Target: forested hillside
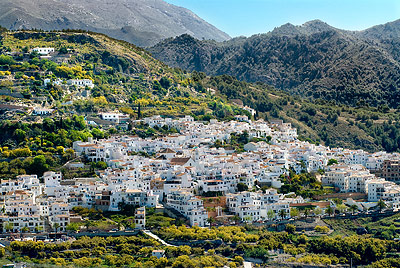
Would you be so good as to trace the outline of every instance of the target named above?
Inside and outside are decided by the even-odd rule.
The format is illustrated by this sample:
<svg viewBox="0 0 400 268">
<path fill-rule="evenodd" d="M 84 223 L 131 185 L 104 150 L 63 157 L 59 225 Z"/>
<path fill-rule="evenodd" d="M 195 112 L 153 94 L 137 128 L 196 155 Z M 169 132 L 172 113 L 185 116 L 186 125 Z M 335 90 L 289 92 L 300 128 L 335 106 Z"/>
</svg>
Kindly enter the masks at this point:
<svg viewBox="0 0 400 268">
<path fill-rule="evenodd" d="M 305 96 L 311 99 L 323 99 L 353 106 L 363 106 L 367 105 L 377 107 L 386 105 L 397 108 L 400 98 L 400 92 L 399 21 L 376 27 L 360 32 L 352 32 L 336 29 L 320 21 L 312 21 L 300 26 L 284 25 L 267 34 L 254 35 L 248 38 L 237 38 L 221 43 L 209 41 L 200 41 L 186 35 L 164 41 L 150 49 L 152 55 L 170 65 L 193 71 L 201 71 L 211 75 L 220 75 L 227 74 L 248 82 L 263 82 L 293 94 Z"/>
</svg>

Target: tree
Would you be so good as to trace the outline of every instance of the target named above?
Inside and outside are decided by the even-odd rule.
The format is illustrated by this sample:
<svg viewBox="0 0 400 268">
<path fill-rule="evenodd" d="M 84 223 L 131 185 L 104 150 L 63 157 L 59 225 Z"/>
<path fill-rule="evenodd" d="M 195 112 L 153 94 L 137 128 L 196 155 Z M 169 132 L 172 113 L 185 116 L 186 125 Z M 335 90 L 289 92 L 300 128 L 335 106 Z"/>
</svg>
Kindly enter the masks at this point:
<svg viewBox="0 0 400 268">
<path fill-rule="evenodd" d="M 321 208 L 318 207 L 314 209 L 314 213 L 317 217 L 318 216 L 322 215 L 323 212 Z"/>
<path fill-rule="evenodd" d="M 172 265 L 173 268 L 182 268 L 195 267 L 194 263 L 190 258 L 190 257 L 186 255 L 182 255 L 178 257 Z"/>
<path fill-rule="evenodd" d="M 210 230 L 212 225 L 215 221 L 215 218 L 211 217 L 208 217 L 207 222 L 208 222 L 210 226 Z"/>
<path fill-rule="evenodd" d="M 20 129 L 16 129 L 14 133 L 14 134 L 16 138 L 19 143 L 25 140 L 27 136 L 27 135 L 25 131 Z"/>
<path fill-rule="evenodd" d="M 274 219 L 276 215 L 274 211 L 272 210 L 268 210 L 267 212 L 267 216 L 269 220 L 273 220 Z"/>
<path fill-rule="evenodd" d="M 60 54 L 67 54 L 68 52 L 68 51 L 67 47 L 64 46 L 60 48 L 59 51 Z"/>
<path fill-rule="evenodd" d="M 358 206 L 354 204 L 350 206 L 350 211 L 351 209 L 352 214 L 354 214 L 354 212 L 358 210 Z"/>
<path fill-rule="evenodd" d="M 7 232 L 9 232 L 13 231 L 14 227 L 12 222 L 8 222 L 6 223 L 4 228 L 5 228 Z"/>
<path fill-rule="evenodd" d="M 330 206 L 328 206 L 326 210 L 326 213 L 328 213 L 328 215 L 333 215 L 334 213 L 334 209 Z"/>
<path fill-rule="evenodd" d="M 339 204 L 338 206 L 337 204 L 337 210 L 340 212 L 338 213 L 343 213 L 347 211 L 347 206 L 343 204 Z"/>
<path fill-rule="evenodd" d="M 15 64 L 15 60 L 10 56 L 9 56 L 2 54 L 0 56 L 0 65 L 11 65 Z"/>
<path fill-rule="evenodd" d="M 289 234 L 294 234 L 296 230 L 296 226 L 292 224 L 286 224 L 285 229 Z"/>
<path fill-rule="evenodd" d="M 330 229 L 328 228 L 330 227 L 325 226 L 321 226 L 317 225 L 314 229 L 316 232 L 323 233 L 328 233 Z"/>
<path fill-rule="evenodd" d="M 236 223 L 240 222 L 241 219 L 240 218 L 238 215 L 234 215 L 232 218 L 232 220 L 236 222 Z"/>
<path fill-rule="evenodd" d="M 49 169 L 49 165 L 46 164 L 46 159 L 44 155 L 38 155 L 33 158 L 33 163 L 30 168 L 32 170 L 30 170 L 33 174 L 37 174 L 40 176 L 42 176 L 44 172 L 48 170 Z"/>
<path fill-rule="evenodd" d="M 80 230 L 78 229 L 80 229 L 78 224 L 74 223 L 71 223 L 67 225 L 66 228 L 67 231 L 76 232 Z"/>
<path fill-rule="evenodd" d="M 53 228 L 55 232 L 55 234 L 57 234 L 59 227 L 60 229 L 60 224 L 58 223 L 54 223 L 53 226 Z"/>
<path fill-rule="evenodd" d="M 381 198 L 377 203 L 376 207 L 378 207 L 380 212 L 385 208 L 388 206 L 386 204 Z"/>
<path fill-rule="evenodd" d="M 93 225 L 92 221 L 91 221 L 87 219 L 87 220 L 84 221 L 84 226 L 86 227 L 86 231 L 88 231 L 90 226 L 94 226 Z"/>
<path fill-rule="evenodd" d="M 327 166 L 328 165 L 329 166 L 334 164 L 338 164 L 338 161 L 335 159 L 329 159 L 328 162 Z"/>
<path fill-rule="evenodd" d="M 304 216 L 307 218 L 310 214 L 310 209 L 309 208 L 305 208 L 304 212 Z"/>
<path fill-rule="evenodd" d="M 279 211 L 279 215 L 282 220 L 286 217 L 287 213 L 286 210 L 283 209 Z"/>
<path fill-rule="evenodd" d="M 298 209 L 296 208 L 291 208 L 290 213 L 291 218 L 297 218 L 299 215 L 300 214 Z"/>
<path fill-rule="evenodd" d="M 239 182 L 237 185 L 238 192 L 248 191 L 246 190 L 248 190 L 248 186 L 246 184 Z"/>
<path fill-rule="evenodd" d="M 141 118 L 141 106 L 139 101 L 138 106 L 137 119 L 140 120 Z"/>
</svg>

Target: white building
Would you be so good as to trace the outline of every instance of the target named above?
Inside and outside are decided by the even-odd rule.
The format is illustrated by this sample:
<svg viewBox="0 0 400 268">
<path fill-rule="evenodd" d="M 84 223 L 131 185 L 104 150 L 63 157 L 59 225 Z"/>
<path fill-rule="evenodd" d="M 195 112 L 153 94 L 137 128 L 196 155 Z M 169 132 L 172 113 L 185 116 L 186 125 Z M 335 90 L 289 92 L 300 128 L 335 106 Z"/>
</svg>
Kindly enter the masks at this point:
<svg viewBox="0 0 400 268">
<path fill-rule="evenodd" d="M 208 220 L 208 214 L 203 205 L 203 201 L 197 198 L 190 192 L 186 190 L 178 190 L 172 192 L 167 195 L 167 206 L 176 210 L 189 219 L 191 226 L 195 226 L 204 227 L 208 225 L 207 218 Z"/>
<path fill-rule="evenodd" d="M 90 79 L 69 79 L 71 80 L 67 80 L 67 85 L 71 86 L 75 86 L 79 88 L 83 87 L 94 88 L 94 85 L 92 80 Z"/>
<path fill-rule="evenodd" d="M 124 114 L 120 113 L 101 113 L 100 115 L 102 120 L 110 121 L 118 124 L 123 123 L 124 123 L 128 122 L 130 118 L 129 115 Z"/>
<path fill-rule="evenodd" d="M 36 52 L 40 55 L 41 55 L 45 56 L 55 52 L 55 49 L 50 47 L 46 47 L 40 48 L 42 47 L 37 47 L 32 49 L 32 52 Z"/>
</svg>

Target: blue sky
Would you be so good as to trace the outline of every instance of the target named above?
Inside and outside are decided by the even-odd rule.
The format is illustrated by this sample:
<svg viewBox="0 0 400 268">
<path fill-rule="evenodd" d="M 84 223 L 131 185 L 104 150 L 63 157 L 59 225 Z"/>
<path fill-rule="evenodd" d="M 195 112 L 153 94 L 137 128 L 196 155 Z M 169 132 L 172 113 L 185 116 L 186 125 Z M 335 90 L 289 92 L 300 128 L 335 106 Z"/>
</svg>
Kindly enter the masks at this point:
<svg viewBox="0 0 400 268">
<path fill-rule="evenodd" d="M 310 20 L 319 19 L 335 27 L 348 30 L 361 30 L 379 24 L 400 19 L 400 0 L 166 0 L 167 2 L 190 9 L 198 15 L 218 28 L 224 31 L 233 37 L 242 35 L 249 36 L 253 34 L 268 32 L 279 26 L 288 22 L 298 25 Z"/>
</svg>

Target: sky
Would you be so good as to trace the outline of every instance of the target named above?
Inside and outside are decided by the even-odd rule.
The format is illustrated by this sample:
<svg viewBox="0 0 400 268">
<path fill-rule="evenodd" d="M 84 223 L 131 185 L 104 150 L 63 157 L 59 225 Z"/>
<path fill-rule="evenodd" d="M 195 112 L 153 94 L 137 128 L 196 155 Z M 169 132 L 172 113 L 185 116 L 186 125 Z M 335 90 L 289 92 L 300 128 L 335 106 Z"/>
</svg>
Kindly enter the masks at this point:
<svg viewBox="0 0 400 268">
<path fill-rule="evenodd" d="M 337 28 L 348 30 L 362 30 L 372 26 L 400 19 L 400 0 L 165 0 L 169 3 L 187 8 L 195 13 L 205 20 L 233 37 L 240 36 L 248 36 L 260 33 L 265 33 L 288 22 L 296 25 L 300 25 L 310 20 L 319 19 Z"/>
</svg>

